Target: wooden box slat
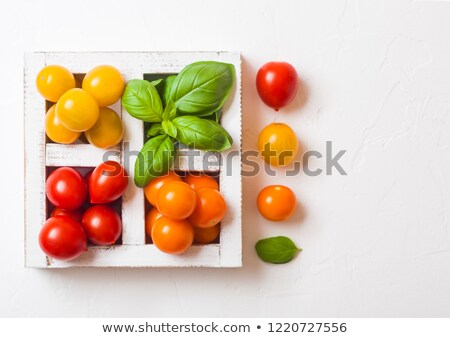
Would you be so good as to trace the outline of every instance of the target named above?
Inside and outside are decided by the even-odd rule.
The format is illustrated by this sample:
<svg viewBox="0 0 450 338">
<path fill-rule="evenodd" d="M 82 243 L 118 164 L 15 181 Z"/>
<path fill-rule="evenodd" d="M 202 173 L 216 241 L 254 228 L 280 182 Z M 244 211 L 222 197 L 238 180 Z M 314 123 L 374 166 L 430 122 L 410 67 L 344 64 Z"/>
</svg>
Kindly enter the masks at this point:
<svg viewBox="0 0 450 338">
<path fill-rule="evenodd" d="M 107 150 L 96 148 L 89 144 L 74 144 L 68 145 L 52 143 L 48 143 L 45 147 L 46 149 L 45 153 L 46 155 L 45 160 L 48 167 L 70 166 L 79 167 L 95 167 L 105 159 L 121 162 L 121 154 L 120 145 Z"/>
<path fill-rule="evenodd" d="M 144 267 L 148 266 L 155 267 L 217 267 L 221 266 L 220 258 L 220 245 L 216 244 L 210 244 L 201 246 L 193 246 L 186 252 L 182 255 L 177 256 L 165 254 L 159 250 L 153 245 L 120 245 L 108 247 L 91 247 L 89 251 L 73 261 L 67 262 L 54 260 L 50 259 L 50 267 L 54 268 L 69 267 L 118 267 L 116 262 L 120 262 L 120 266 L 131 267 Z"/>
</svg>

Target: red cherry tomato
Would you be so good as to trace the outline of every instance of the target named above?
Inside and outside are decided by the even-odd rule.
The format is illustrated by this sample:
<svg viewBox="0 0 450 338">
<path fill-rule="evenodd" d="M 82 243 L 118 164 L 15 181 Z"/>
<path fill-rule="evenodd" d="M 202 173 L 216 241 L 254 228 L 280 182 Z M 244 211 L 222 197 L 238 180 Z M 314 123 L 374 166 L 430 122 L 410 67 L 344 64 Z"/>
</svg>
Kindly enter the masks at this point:
<svg viewBox="0 0 450 338">
<path fill-rule="evenodd" d="M 82 219 L 83 213 L 81 209 L 73 210 L 68 210 L 57 207 L 53 209 L 53 210 L 51 213 L 51 217 L 58 216 L 67 216 L 71 218 L 80 224 Z"/>
<path fill-rule="evenodd" d="M 52 172 L 47 179 L 46 184 L 46 194 L 51 203 L 55 206 L 63 209 L 72 210 L 79 209 L 85 200 L 87 192 L 87 187 L 84 178 L 75 169 L 68 167 L 61 167 Z"/>
<path fill-rule="evenodd" d="M 89 181 L 93 171 L 93 169 L 92 169 L 84 175 L 84 178 L 87 183 L 88 187 L 86 197 L 84 204 L 86 206 L 90 206 L 90 202 L 89 185 Z"/>
<path fill-rule="evenodd" d="M 84 214 L 82 220 L 82 225 L 90 242 L 97 245 L 113 245 L 118 239 L 122 232 L 122 223 L 119 214 L 111 207 L 104 205 L 90 207 Z"/>
<path fill-rule="evenodd" d="M 126 189 L 128 184 L 128 176 L 124 168 L 118 163 L 114 161 L 107 161 L 96 167 L 90 176 L 88 181 L 90 200 L 92 204 L 105 204 L 116 200 L 122 196 Z"/>
<path fill-rule="evenodd" d="M 298 88 L 298 76 L 294 67 L 286 62 L 269 62 L 262 66 L 257 73 L 256 84 L 258 93 L 263 102 L 277 111 L 291 102 L 295 96 Z"/>
<path fill-rule="evenodd" d="M 86 251 L 87 245 L 87 241 L 86 236 L 80 223 L 67 216 L 56 216 L 48 219 L 45 223 L 40 232 L 39 239 L 39 243 L 41 248 L 47 256 L 60 260 L 71 260 L 76 258 Z"/>
</svg>

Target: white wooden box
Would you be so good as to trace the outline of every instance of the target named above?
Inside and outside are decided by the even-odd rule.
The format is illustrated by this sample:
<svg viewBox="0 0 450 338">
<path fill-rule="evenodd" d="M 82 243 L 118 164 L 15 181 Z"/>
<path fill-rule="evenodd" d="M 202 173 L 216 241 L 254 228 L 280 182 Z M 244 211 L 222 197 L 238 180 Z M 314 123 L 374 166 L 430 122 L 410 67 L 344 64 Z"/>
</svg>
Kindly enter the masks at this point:
<svg viewBox="0 0 450 338">
<path fill-rule="evenodd" d="M 240 53 L 234 52 L 148 52 L 80 53 L 39 52 L 25 54 L 24 85 L 25 145 L 25 266 L 41 268 L 92 267 L 242 267 L 241 202 L 241 60 Z M 208 170 L 218 170 L 220 189 L 226 200 L 228 209 L 225 219 L 221 223 L 220 239 L 218 244 L 194 245 L 183 255 L 169 255 L 161 252 L 152 244 L 146 244 L 145 225 L 145 198 L 142 190 L 134 185 L 133 177 L 135 156 L 130 159 L 127 169 L 130 176 L 128 188 L 122 199 L 122 221 L 123 225 L 122 244 L 108 247 L 89 246 L 88 251 L 73 261 L 57 261 L 46 256 L 41 250 L 38 243 L 39 232 L 47 217 L 47 204 L 45 192 L 46 168 L 63 166 L 84 167 L 94 167 L 102 162 L 105 150 L 99 149 L 89 144 L 61 145 L 47 142 L 44 127 L 44 122 L 47 104 L 37 91 L 35 81 L 37 74 L 44 66 L 52 64 L 62 65 L 80 77 L 95 66 L 103 64 L 113 65 L 120 70 L 126 81 L 136 78 L 143 78 L 145 74 L 175 74 L 191 62 L 210 60 L 230 63 L 235 66 L 236 76 L 234 89 L 224 107 L 221 123 L 233 138 L 234 143 L 232 148 L 217 157 L 218 161 L 216 166 L 208 166 Z M 128 114 L 119 102 L 112 107 L 122 117 L 125 127 L 125 135 L 121 144 L 114 148 L 115 152 L 111 158 L 125 165 L 124 144 L 128 143 L 130 150 L 139 151 L 144 143 L 144 123 Z M 187 170 L 187 149 L 180 149 L 178 158 L 175 162 L 175 170 Z M 204 162 L 196 158 L 194 162 L 195 170 L 204 171 L 205 166 Z"/>
</svg>

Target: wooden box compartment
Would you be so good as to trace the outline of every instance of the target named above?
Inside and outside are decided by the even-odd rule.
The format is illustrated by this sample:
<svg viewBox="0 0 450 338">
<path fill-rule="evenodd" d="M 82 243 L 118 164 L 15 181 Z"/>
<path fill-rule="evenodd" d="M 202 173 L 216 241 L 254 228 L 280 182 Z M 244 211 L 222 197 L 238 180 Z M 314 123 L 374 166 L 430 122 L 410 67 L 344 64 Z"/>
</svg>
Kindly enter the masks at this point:
<svg viewBox="0 0 450 338">
<path fill-rule="evenodd" d="M 241 204 L 241 65 L 240 53 L 232 52 L 151 52 L 77 53 L 38 52 L 25 54 L 24 86 L 25 142 L 25 266 L 41 268 L 94 267 L 242 267 Z M 221 192 L 227 201 L 227 213 L 221 224 L 220 238 L 218 243 L 192 246 L 187 252 L 181 255 L 168 255 L 158 250 L 145 235 L 145 213 L 147 209 L 143 190 L 135 186 L 133 181 L 134 163 L 137 153 L 144 145 L 144 123 L 130 116 L 119 102 L 111 106 L 123 119 L 125 130 L 124 139 L 118 146 L 106 150 L 97 148 L 82 140 L 70 145 L 51 143 L 46 136 L 44 128 L 45 113 L 49 105 L 39 94 L 36 88 L 35 81 L 38 72 L 47 65 L 54 64 L 62 65 L 75 74 L 78 83 L 87 71 L 98 65 L 109 64 L 120 70 L 126 81 L 136 78 L 150 78 L 160 75 L 176 74 L 191 62 L 210 60 L 231 63 L 236 67 L 236 79 L 233 91 L 222 110 L 221 123 L 234 139 L 233 148 L 219 154 L 207 154 L 200 152 L 201 156 L 192 157 L 193 150 L 180 147 L 173 169 L 180 172 L 191 170 L 217 175 Z M 41 250 L 38 243 L 38 234 L 48 215 L 49 210 L 45 193 L 45 182 L 48 171 L 55 167 L 70 166 L 82 171 L 95 167 L 106 159 L 114 160 L 122 164 L 130 175 L 128 188 L 118 205 L 121 213 L 123 228 L 121 239 L 115 246 L 89 246 L 88 251 L 73 261 L 60 261 L 49 258 Z"/>
</svg>

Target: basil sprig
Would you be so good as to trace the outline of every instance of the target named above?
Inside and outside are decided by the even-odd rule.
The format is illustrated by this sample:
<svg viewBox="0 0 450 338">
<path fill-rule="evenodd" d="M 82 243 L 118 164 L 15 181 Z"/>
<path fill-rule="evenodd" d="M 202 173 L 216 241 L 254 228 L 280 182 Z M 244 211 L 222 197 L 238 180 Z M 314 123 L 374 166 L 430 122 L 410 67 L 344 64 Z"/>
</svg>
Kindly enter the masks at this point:
<svg viewBox="0 0 450 338">
<path fill-rule="evenodd" d="M 279 236 L 277 237 L 272 237 L 260 240 L 256 243 L 255 248 L 258 255 L 261 259 L 265 262 L 276 264 L 281 264 L 286 263 L 292 260 L 302 249 L 296 247 L 293 241 L 287 237 L 283 236 Z"/>
<path fill-rule="evenodd" d="M 137 186 L 144 187 L 154 178 L 164 174 L 169 170 L 173 162 L 175 154 L 175 143 L 180 142 L 197 149 L 211 151 L 222 151 L 228 149 L 232 146 L 233 140 L 229 134 L 219 123 L 221 116 L 221 108 L 228 97 L 234 84 L 235 70 L 233 65 L 224 63 L 209 61 L 201 61 L 187 66 L 177 75 L 171 75 L 163 79 L 158 79 L 150 82 L 145 80 L 135 79 L 127 83 L 122 99 L 122 104 L 129 114 L 138 119 L 151 123 L 146 135 L 149 139 L 144 146 L 136 160 L 135 169 L 135 182 Z"/>
</svg>

